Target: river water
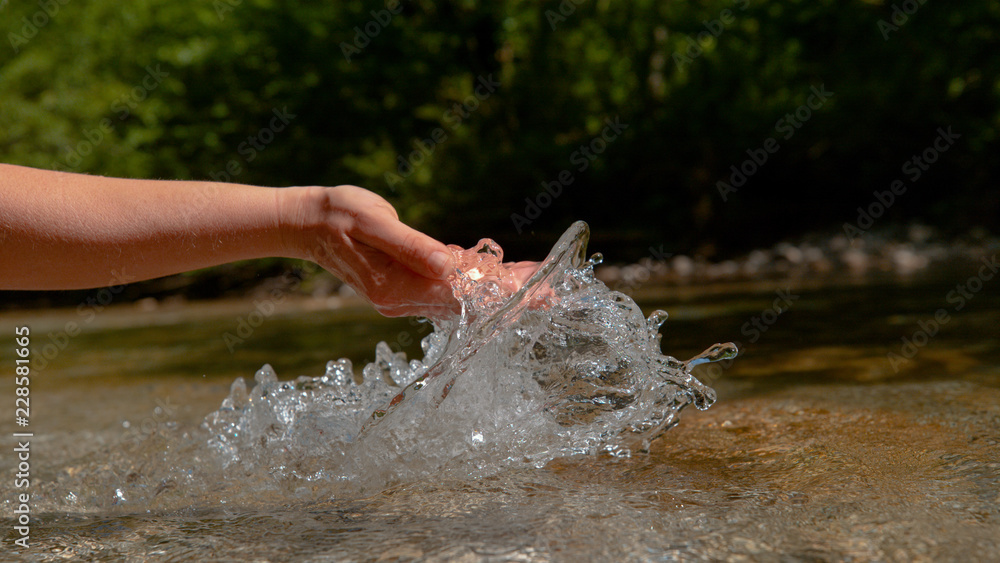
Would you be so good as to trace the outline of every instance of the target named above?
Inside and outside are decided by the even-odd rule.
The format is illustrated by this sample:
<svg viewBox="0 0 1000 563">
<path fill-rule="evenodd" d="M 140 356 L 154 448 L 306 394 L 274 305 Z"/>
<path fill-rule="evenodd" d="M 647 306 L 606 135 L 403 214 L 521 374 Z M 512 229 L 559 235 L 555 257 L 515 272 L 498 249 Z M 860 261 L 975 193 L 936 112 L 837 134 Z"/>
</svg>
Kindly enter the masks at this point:
<svg viewBox="0 0 1000 563">
<path fill-rule="evenodd" d="M 1000 545 L 1000 294 L 975 263 L 962 264 L 914 278 L 783 280 L 681 287 L 644 287 L 636 293 L 644 315 L 661 308 L 671 315 L 662 329 L 664 350 L 677 359 L 695 356 L 713 342 L 737 341 L 739 358 L 693 368 L 695 376 L 716 390 L 717 402 L 705 410 L 683 409 L 679 423 L 643 447 L 617 448 L 621 430 L 639 416 L 623 407 L 607 411 L 625 421 L 590 442 L 539 427 L 526 434 L 503 434 L 504 424 L 463 426 L 470 444 L 445 452 L 434 426 L 425 426 L 383 459 L 377 455 L 387 433 L 364 452 L 349 449 L 356 471 L 348 481 L 365 480 L 367 490 L 338 482 L 327 433 L 336 425 L 326 419 L 300 426 L 289 442 L 287 428 L 268 427 L 228 450 L 207 444 L 205 436 L 221 436 L 218 424 L 206 430 L 206 417 L 223 411 L 223 399 L 233 399 L 233 381 L 242 376 L 253 395 L 253 374 L 267 362 L 280 380 L 328 375 L 327 361 L 346 357 L 358 368 L 373 359 L 378 340 L 419 359 L 419 341 L 431 331 L 429 325 L 381 318 L 365 308 L 286 300 L 241 342 L 226 339 L 254 309 L 250 302 L 170 307 L 113 306 L 90 318 L 75 310 L 7 314 L 0 318 L 0 334 L 10 334 L 11 345 L 0 348 L 0 365 L 13 366 L 14 326 L 30 325 L 37 357 L 47 342 L 64 344 L 31 379 L 31 547 L 15 547 L 15 463 L 12 408 L 0 422 L 4 560 L 477 561 L 679 560 L 828 561 L 996 560 Z M 505 461 L 497 449 L 476 454 L 477 444 L 503 438 L 520 457 Z M 572 424 L 593 424 L 606 414 L 570 410 Z M 409 461 L 423 469 L 384 476 L 384 468 Z M 544 455 L 509 436 L 515 435 L 545 442 Z M 60 337 L 70 321 L 82 326 L 79 336 Z M 362 428 L 359 440 L 389 425 L 382 422 Z M 474 398 L 455 395 L 454 404 L 474 404 Z M 271 387 L 271 398 L 294 391 Z M 508 425 L 523 431 L 523 418 Z"/>
</svg>

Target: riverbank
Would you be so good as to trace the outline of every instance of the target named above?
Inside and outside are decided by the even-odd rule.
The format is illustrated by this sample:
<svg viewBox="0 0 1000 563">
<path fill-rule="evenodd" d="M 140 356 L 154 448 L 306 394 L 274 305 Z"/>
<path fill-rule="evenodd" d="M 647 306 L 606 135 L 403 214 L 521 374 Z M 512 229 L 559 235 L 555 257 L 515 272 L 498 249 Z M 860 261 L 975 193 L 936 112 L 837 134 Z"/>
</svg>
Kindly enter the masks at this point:
<svg viewBox="0 0 1000 563">
<path fill-rule="evenodd" d="M 730 259 L 715 262 L 702 254 L 669 253 L 663 246 L 649 249 L 651 255 L 629 264 L 615 262 L 614 250 L 591 246 L 590 252 L 602 252 L 608 262 L 596 268 L 596 275 L 610 287 L 643 301 L 657 301 L 676 296 L 692 296 L 771 288 L 783 285 L 811 288 L 882 284 L 913 284 L 955 277 L 984 259 L 1000 254 L 1000 239 L 982 230 L 973 230 L 959 237 L 945 238 L 928 226 L 912 226 L 868 233 L 852 238 L 843 233 L 816 234 L 783 242 Z M 369 307 L 354 291 L 328 272 L 300 260 L 268 259 L 229 264 L 209 269 L 115 287 L 79 291 L 37 292 L 0 291 L 0 318 L 31 310 L 33 318 L 45 318 L 45 309 L 74 310 L 86 319 L 107 309 L 127 313 L 135 318 L 125 322 L 155 322 L 171 312 L 193 307 L 206 312 L 246 309 L 246 302 L 268 302 L 301 311 Z"/>
</svg>

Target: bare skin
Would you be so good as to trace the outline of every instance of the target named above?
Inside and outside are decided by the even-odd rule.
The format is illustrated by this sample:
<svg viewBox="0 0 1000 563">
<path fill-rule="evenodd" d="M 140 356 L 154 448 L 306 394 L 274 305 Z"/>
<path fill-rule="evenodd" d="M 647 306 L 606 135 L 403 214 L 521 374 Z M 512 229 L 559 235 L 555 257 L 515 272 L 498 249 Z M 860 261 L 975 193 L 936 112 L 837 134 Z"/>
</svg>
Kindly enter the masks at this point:
<svg viewBox="0 0 1000 563">
<path fill-rule="evenodd" d="M 144 280 L 239 260 L 269 257 L 285 257 L 312 260 L 338 276 L 387 316 L 420 315 L 438 318 L 456 310 L 457 305 L 446 279 L 456 266 L 446 245 L 401 223 L 394 208 L 380 196 L 356 186 L 272 188 L 209 182 L 133 180 L 53 172 L 0 163 L 0 290 L 51 290 L 92 288 Z M 525 280 L 533 269 L 519 265 Z"/>
</svg>

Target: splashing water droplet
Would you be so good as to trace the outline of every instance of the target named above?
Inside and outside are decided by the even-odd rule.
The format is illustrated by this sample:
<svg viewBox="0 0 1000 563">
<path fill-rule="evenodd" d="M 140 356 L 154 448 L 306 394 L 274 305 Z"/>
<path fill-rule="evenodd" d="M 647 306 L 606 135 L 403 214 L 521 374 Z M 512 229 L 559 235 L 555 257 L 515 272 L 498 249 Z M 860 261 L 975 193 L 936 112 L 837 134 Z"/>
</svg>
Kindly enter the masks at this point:
<svg viewBox="0 0 1000 563">
<path fill-rule="evenodd" d="M 657 348 L 659 347 L 662 335 L 659 333 L 659 329 L 668 317 L 668 313 L 661 310 L 654 310 L 646 321 L 649 337 L 650 339 L 656 343 Z"/>
<path fill-rule="evenodd" d="M 735 358 L 738 353 L 737 347 L 732 343 L 726 343 L 724 344 L 716 344 L 699 354 L 683 363 L 685 371 L 690 371 L 690 368 L 703 363 L 714 362 Z"/>
<path fill-rule="evenodd" d="M 684 363 L 661 353 L 659 329 L 668 313 L 656 310 L 647 318 L 628 296 L 612 291 L 594 277 L 593 268 L 603 260 L 599 253 L 585 259 L 589 228 L 579 221 L 566 232 L 523 288 L 503 261 L 503 251 L 494 241 L 483 239 L 468 251 L 452 245 L 458 267 L 450 282 L 463 310 L 458 317 L 434 320 L 434 331 L 421 342 L 424 360 L 409 360 L 380 342 L 373 362 L 364 367 L 362 384 L 354 384 L 351 363 L 345 359 L 328 363 L 324 376 L 280 384 L 269 365 L 255 374 L 256 386 L 248 393 L 240 378 L 219 410 L 206 418 L 205 427 L 212 435 L 210 443 L 228 466 L 237 466 L 241 475 L 265 471 L 270 479 L 323 479 L 335 482 L 345 491 L 371 492 L 404 480 L 445 473 L 484 475 L 511 464 L 542 464 L 557 456 L 602 451 L 621 456 L 648 449 L 650 442 L 679 421 L 679 413 L 688 403 L 705 409 L 715 401 L 715 392 L 692 376 L 689 369 L 701 363 L 736 357 L 734 344 L 718 344 Z"/>
<path fill-rule="evenodd" d="M 353 380 L 353 367 L 352 363 L 349 359 L 343 358 L 336 361 L 331 361 L 327 363 L 326 370 L 323 380 L 324 383 L 337 386 L 342 386 L 347 384 Z"/>
</svg>

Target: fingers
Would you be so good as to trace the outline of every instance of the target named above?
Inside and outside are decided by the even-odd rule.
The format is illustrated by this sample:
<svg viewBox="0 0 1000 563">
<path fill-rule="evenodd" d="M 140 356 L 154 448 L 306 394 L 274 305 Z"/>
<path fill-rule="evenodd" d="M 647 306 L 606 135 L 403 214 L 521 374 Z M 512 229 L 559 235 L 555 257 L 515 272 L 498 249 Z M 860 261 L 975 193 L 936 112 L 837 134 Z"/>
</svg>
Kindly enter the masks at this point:
<svg viewBox="0 0 1000 563">
<path fill-rule="evenodd" d="M 396 219 L 382 214 L 377 210 L 371 216 L 358 219 L 358 231 L 352 234 L 358 241 L 384 252 L 416 273 L 428 278 L 439 280 L 445 279 L 455 267 L 453 256 L 444 244 L 404 224 Z"/>
<path fill-rule="evenodd" d="M 517 288 L 519 288 L 526 284 L 529 279 L 533 276 L 540 266 L 541 262 L 527 261 L 521 261 L 523 262 L 508 263 L 507 265 L 517 284 Z"/>
<path fill-rule="evenodd" d="M 376 248 L 361 243 L 356 245 L 357 263 L 362 265 L 364 271 L 359 273 L 363 280 L 356 289 L 382 314 L 388 316 L 418 315 L 433 318 L 446 318 L 460 312 L 460 305 L 454 297 L 450 284 L 443 280 L 432 279 L 415 272 L 403 263 Z"/>
<path fill-rule="evenodd" d="M 372 302 L 373 306 L 382 314 L 389 317 L 410 316 L 421 316 L 436 319 L 442 319 L 454 317 L 461 312 L 461 305 L 451 294 L 451 288 L 444 282 L 439 281 L 432 287 L 428 287 L 418 292 L 409 292 L 405 295 L 387 295 L 379 296 L 387 300 L 380 303 Z M 426 281 L 431 281 L 426 278 L 421 278 Z M 422 297 L 414 293 L 422 294 Z"/>
<path fill-rule="evenodd" d="M 392 317 L 401 316 L 423 316 L 431 318 L 449 318 L 461 312 L 461 306 L 453 296 L 451 287 L 447 282 L 426 278 L 409 272 L 408 275 L 390 275 L 388 283 L 367 292 L 366 297 L 381 314 Z"/>
<path fill-rule="evenodd" d="M 461 308 L 452 294 L 450 285 L 444 280 L 455 266 L 451 253 L 445 245 L 399 221 L 395 209 L 383 198 L 374 193 L 355 186 L 339 186 L 327 189 L 325 232 L 335 234 L 333 246 L 321 262 L 353 287 L 381 313 L 388 316 L 418 315 L 442 318 L 451 316 Z"/>
</svg>

